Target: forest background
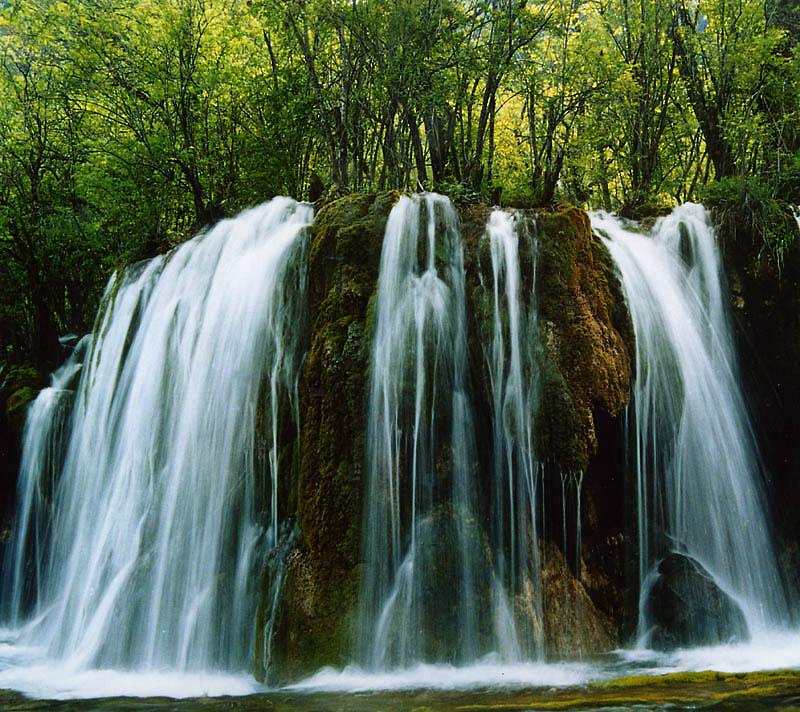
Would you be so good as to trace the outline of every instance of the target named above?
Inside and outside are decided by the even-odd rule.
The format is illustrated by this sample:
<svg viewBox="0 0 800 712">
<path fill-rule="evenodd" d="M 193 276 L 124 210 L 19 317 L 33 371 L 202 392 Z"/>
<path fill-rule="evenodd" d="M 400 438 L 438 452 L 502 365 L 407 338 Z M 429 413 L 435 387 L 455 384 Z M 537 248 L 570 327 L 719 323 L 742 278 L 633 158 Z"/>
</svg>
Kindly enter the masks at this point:
<svg viewBox="0 0 800 712">
<path fill-rule="evenodd" d="M 0 361 L 16 392 L 28 380 L 21 404 L 38 385 L 39 373 L 62 359 L 58 335 L 88 332 L 106 280 L 114 269 L 161 252 L 216 220 L 281 193 L 305 199 L 370 189 L 437 190 L 457 200 L 487 200 L 528 207 L 560 201 L 642 217 L 688 200 L 702 200 L 733 221 L 749 224 L 777 259 L 796 231 L 774 227 L 792 223 L 790 205 L 800 201 L 800 3 L 795 0 L 481 0 L 65 0 L 0 2 Z"/>
</svg>

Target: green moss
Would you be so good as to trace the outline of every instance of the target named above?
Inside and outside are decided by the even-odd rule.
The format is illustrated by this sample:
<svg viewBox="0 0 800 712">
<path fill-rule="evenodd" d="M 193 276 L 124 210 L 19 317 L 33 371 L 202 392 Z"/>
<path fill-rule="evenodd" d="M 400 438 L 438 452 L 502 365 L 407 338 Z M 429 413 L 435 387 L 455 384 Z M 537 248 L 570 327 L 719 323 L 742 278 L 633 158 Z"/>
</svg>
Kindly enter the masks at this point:
<svg viewBox="0 0 800 712">
<path fill-rule="evenodd" d="M 13 392 L 9 397 L 7 401 L 7 412 L 11 420 L 16 420 L 21 419 L 24 421 L 24 414 L 28 406 L 35 398 L 40 389 L 29 386 L 24 386 Z"/>
<path fill-rule="evenodd" d="M 610 314 L 612 327 L 621 335 L 627 353 L 632 381 L 636 369 L 635 356 L 636 352 L 635 345 L 635 333 L 631 316 L 625 298 L 621 282 L 612 258 L 608 250 L 602 242 L 593 233 L 592 238 L 592 249 L 596 262 L 602 270 L 606 280 L 611 297 Z"/>
<path fill-rule="evenodd" d="M 580 423 L 573 399 L 563 376 L 551 358 L 546 357 L 540 374 L 541 382 L 540 403 L 535 422 L 536 444 L 540 459 L 556 463 L 562 471 L 583 471 L 588 463 L 588 450 L 579 437 Z"/>
<path fill-rule="evenodd" d="M 593 237 L 587 214 L 571 206 L 558 206 L 553 212 L 541 212 L 537 218 L 539 253 L 536 288 L 544 348 L 552 365 L 546 365 L 543 386 L 543 395 L 537 420 L 545 429 L 539 437 L 539 458 L 554 464 L 562 470 L 585 469 L 598 446 L 594 423 L 596 411 L 601 410 L 613 417 L 620 413 L 629 398 L 632 330 L 619 286 L 610 267 L 610 259 L 601 243 Z"/>
<path fill-rule="evenodd" d="M 654 197 L 643 203 L 636 205 L 624 205 L 620 211 L 620 215 L 627 218 L 638 221 L 647 220 L 668 215 L 672 212 L 674 205 L 670 199 Z"/>
<path fill-rule="evenodd" d="M 300 464 L 299 441 L 298 437 L 294 437 L 280 449 L 278 459 L 277 470 L 279 474 L 278 493 L 278 500 L 281 520 L 285 517 L 287 512 L 295 512 L 298 492 L 297 488 L 300 472 Z M 268 488 L 264 491 L 269 493 L 271 485 L 265 484 Z"/>
<path fill-rule="evenodd" d="M 339 571 L 339 575 L 328 578 L 319 598 L 323 603 L 317 610 L 311 626 L 300 640 L 294 653 L 295 659 L 292 666 L 296 673 L 309 674 L 327 665 L 342 667 L 349 661 L 350 644 L 354 635 L 355 612 L 359 585 L 359 569 L 355 567 L 351 569 Z"/>
<path fill-rule="evenodd" d="M 523 209 L 532 209 L 541 207 L 541 197 L 540 192 L 535 189 L 535 187 L 529 184 L 525 184 L 520 186 L 513 186 L 505 187 L 503 191 L 502 198 L 503 205 Z"/>
<path fill-rule="evenodd" d="M 374 331 L 376 321 L 377 299 L 377 289 L 372 295 L 368 301 L 366 318 L 365 323 L 365 330 L 364 337 L 367 343 L 371 343 Z"/>
<path fill-rule="evenodd" d="M 748 712 L 755 710 L 798 710 L 797 690 L 800 685 L 800 672 L 788 670 L 771 673 L 726 674 L 710 672 L 634 678 L 567 688 L 526 689 L 436 690 L 431 689 L 350 693 L 279 691 L 238 697 L 173 699 L 169 698 L 111 698 L 87 700 L 35 700 L 11 691 L 0 691 L 0 708 L 16 712 L 47 710 L 53 712 L 84 712 L 110 710 L 129 712 L 159 711 L 184 712 L 210 712 L 216 710 L 230 710 L 236 712 L 259 712 L 266 709 L 278 712 L 317 712 L 321 710 L 338 710 L 342 712 L 405 712 L 409 710 L 478 712 L 492 710 L 621 710 L 720 709 Z"/>
<path fill-rule="evenodd" d="M 386 220 L 399 195 L 395 192 L 375 195 L 356 194 L 330 202 L 319 213 L 311 229 L 312 240 L 309 255 L 309 288 L 310 344 L 300 380 L 300 469 L 295 481 L 297 523 L 303 542 L 292 555 L 287 574 L 286 602 L 275 639 L 275 658 L 280 676 L 295 677 L 322 666 L 341 663 L 349 651 L 350 628 L 357 595 L 365 452 L 365 409 L 371 335 L 374 327 L 375 296 Z"/>
</svg>

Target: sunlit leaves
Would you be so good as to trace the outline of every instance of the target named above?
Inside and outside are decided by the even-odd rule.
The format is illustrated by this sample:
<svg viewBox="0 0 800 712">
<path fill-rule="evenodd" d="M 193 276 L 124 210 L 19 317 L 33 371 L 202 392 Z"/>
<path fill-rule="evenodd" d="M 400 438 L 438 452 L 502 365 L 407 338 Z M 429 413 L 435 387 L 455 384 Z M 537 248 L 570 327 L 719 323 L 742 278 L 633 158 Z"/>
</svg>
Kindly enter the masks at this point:
<svg viewBox="0 0 800 712">
<path fill-rule="evenodd" d="M 313 172 L 344 189 L 457 187 L 458 193 L 489 196 L 497 184 L 529 202 L 563 200 L 611 208 L 694 198 L 703 182 L 726 173 L 757 173 L 781 185 L 800 148 L 800 53 L 763 0 L 676 0 L 670 3 L 623 0 L 218 0 L 18 0 L 0 11 L 0 244 L 7 258 L 0 276 L 26 293 L 25 306 L 38 299 L 60 327 L 74 318 L 69 311 L 88 296 L 112 264 L 149 255 L 189 235 L 202 224 L 282 192 L 303 198 Z M 36 331 L 32 306 L 27 306 L 27 331 Z"/>
</svg>

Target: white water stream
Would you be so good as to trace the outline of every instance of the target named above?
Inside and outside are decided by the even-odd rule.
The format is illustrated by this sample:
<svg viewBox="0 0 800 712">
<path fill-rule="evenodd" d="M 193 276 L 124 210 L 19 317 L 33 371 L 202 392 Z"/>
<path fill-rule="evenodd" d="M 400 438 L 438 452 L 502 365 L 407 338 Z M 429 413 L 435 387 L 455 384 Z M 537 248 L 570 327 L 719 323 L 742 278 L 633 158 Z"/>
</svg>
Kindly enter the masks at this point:
<svg viewBox="0 0 800 712">
<path fill-rule="evenodd" d="M 637 372 L 630 415 L 635 447 L 631 455 L 636 471 L 639 499 L 639 568 L 642 588 L 654 564 L 670 550 L 687 554 L 701 563 L 712 575 L 716 583 L 740 604 L 754 638 L 788 623 L 788 603 L 776 560 L 757 447 L 743 400 L 719 257 L 713 229 L 702 205 L 686 204 L 658 222 L 648 236 L 627 228 L 625 222 L 601 212 L 592 216 L 592 227 L 600 232 L 619 269 L 635 331 Z"/>
<path fill-rule="evenodd" d="M 360 645 L 366 667 L 379 670 L 412 664 L 421 660 L 470 660 L 480 653 L 476 592 L 478 571 L 479 529 L 473 523 L 477 488 L 472 465 L 476 458 L 471 408 L 467 392 L 466 327 L 463 260 L 457 212 L 447 198 L 432 194 L 399 198 L 387 221 L 378 282 L 367 417 L 367 483 L 364 540 L 365 569 L 361 587 Z M 459 647 L 440 643 L 441 639 L 452 643 L 457 624 Z M 442 602 L 452 610 L 442 611 Z"/>
<path fill-rule="evenodd" d="M 166 255 L 128 268 L 110 281 L 93 335 L 34 402 L 28 422 L 15 541 L 7 567 L 5 610 L 16 650 L 37 650 L 52 671 L 62 667 L 81 677 L 103 669 L 212 675 L 246 670 L 251 666 L 256 589 L 264 549 L 273 542 L 277 515 L 277 412 L 295 402 L 298 370 L 304 351 L 306 228 L 312 220 L 312 208 L 281 197 L 224 222 Z M 258 419 L 270 453 L 270 470 L 261 482 L 255 458 Z M 257 517 L 258 502 L 272 516 L 268 522 Z M 73 400 L 71 415 L 65 420 L 62 403 Z"/>
<path fill-rule="evenodd" d="M 492 324 L 491 339 L 483 339 L 484 357 L 487 366 L 492 402 L 493 450 L 493 503 L 490 523 L 497 578 L 504 591 L 516 601 L 517 616 L 509 615 L 504 636 L 516 660 L 540 659 L 543 655 L 543 608 L 539 548 L 542 472 L 535 455 L 534 418 L 539 406 L 539 340 L 535 293 L 533 288 L 536 278 L 536 246 L 525 219 L 496 209 L 490 216 L 483 239 L 488 243 L 490 264 L 481 266 L 481 275 Z M 522 285 L 521 262 L 524 258 L 531 267 L 527 289 Z"/>
</svg>

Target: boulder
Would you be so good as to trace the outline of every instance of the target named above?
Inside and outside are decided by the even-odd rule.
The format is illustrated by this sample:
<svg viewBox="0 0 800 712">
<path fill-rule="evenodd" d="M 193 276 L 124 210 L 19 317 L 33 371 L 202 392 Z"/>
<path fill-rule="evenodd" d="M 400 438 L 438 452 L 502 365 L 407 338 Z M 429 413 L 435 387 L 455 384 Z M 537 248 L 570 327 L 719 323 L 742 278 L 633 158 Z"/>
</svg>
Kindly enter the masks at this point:
<svg viewBox="0 0 800 712">
<path fill-rule="evenodd" d="M 393 666 L 406 664 L 409 650 L 413 659 L 425 662 L 458 664 L 469 661 L 465 656 L 490 652 L 493 638 L 493 572 L 492 555 L 483 527 L 471 516 L 454 512 L 448 505 L 436 509 L 416 523 L 416 550 L 411 577 L 398 574 L 399 592 L 389 612 L 389 628 L 386 660 Z"/>
<path fill-rule="evenodd" d="M 648 645 L 655 649 L 662 650 L 737 642 L 749 639 L 748 627 L 741 609 L 735 601 L 719 588 L 708 571 L 693 558 L 673 552 L 660 562 L 657 569 L 658 575 L 647 596 L 645 607 L 646 618 L 652 625 L 648 635 Z"/>
<path fill-rule="evenodd" d="M 544 549 L 542 580 L 544 612 L 544 640 L 545 652 L 548 657 L 558 659 L 578 658 L 614 649 L 618 644 L 614 621 L 598 607 L 591 597 L 584 580 L 578 580 L 559 549 L 553 542 L 547 542 Z M 582 571 L 586 568 L 582 561 Z"/>
</svg>

